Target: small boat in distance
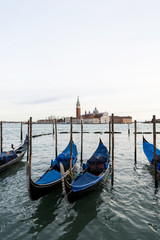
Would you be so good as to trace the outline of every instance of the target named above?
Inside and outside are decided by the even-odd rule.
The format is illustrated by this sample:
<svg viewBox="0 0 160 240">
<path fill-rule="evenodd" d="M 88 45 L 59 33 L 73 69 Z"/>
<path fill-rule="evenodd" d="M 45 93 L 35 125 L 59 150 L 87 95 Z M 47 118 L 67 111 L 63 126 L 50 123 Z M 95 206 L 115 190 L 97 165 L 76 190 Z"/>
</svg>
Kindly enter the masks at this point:
<svg viewBox="0 0 160 240">
<path fill-rule="evenodd" d="M 149 143 L 143 136 L 143 150 L 148 160 L 153 167 L 155 166 L 154 153 L 154 148 L 153 144 Z M 160 174 L 160 151 L 157 147 L 156 149 L 157 163 L 157 170 Z"/>
<path fill-rule="evenodd" d="M 23 143 L 24 144 L 19 145 L 18 147 L 14 149 L 13 146 L 14 145 L 11 145 L 13 149 L 14 150 L 7 151 L 9 152 L 3 151 L 0 155 L 0 173 L 7 170 L 12 167 L 17 163 L 21 161 L 23 157 L 24 156 L 28 146 L 28 137 L 26 134 L 26 138 Z"/>
<path fill-rule="evenodd" d="M 64 196 L 65 194 L 66 200 L 70 203 L 72 203 L 85 195 L 90 192 L 96 189 L 100 182 L 106 177 L 109 172 L 109 166 L 110 162 L 108 150 L 107 149 L 104 145 L 101 139 L 100 140 L 99 145 L 94 153 L 91 157 L 87 162 L 87 163 L 83 164 L 83 171 L 76 175 L 73 179 L 70 177 L 69 181 L 64 174 L 63 176 L 63 166 L 61 164 L 61 170 L 63 177 L 62 181 L 62 185 Z"/>
<path fill-rule="evenodd" d="M 71 140 L 68 145 L 63 152 L 56 157 L 54 161 L 52 160 L 51 159 L 51 164 L 47 171 L 35 182 L 34 183 L 31 177 L 31 169 L 29 169 L 29 193 L 31 200 L 36 200 L 43 196 L 60 187 L 61 187 L 62 175 L 61 177 L 60 168 L 60 163 L 63 165 L 65 173 L 64 172 L 65 176 L 68 176 L 70 174 L 69 167 L 70 169 L 71 149 Z M 72 142 L 72 169 L 74 168 L 77 160 L 77 148 L 73 141 Z M 31 166 L 28 167 L 31 168 Z"/>
</svg>

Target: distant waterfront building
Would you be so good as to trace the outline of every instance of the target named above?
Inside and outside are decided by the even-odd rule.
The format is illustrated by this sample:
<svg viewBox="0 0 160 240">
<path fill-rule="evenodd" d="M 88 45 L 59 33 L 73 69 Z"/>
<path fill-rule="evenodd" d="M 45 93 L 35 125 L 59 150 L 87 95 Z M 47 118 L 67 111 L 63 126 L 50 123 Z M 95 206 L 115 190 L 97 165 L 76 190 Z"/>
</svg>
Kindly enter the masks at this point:
<svg viewBox="0 0 160 240">
<path fill-rule="evenodd" d="M 76 110 L 76 116 L 77 117 L 73 118 L 73 123 L 80 123 L 82 118 L 84 124 L 85 123 L 109 123 L 109 116 L 107 112 L 99 113 L 99 112 L 95 106 L 95 108 L 92 113 L 85 111 L 85 114 L 83 115 L 81 115 L 81 109 L 80 104 L 79 97 L 77 97 Z M 70 118 L 66 117 L 68 118 L 65 118 L 65 122 L 68 123 L 70 122 Z"/>
<path fill-rule="evenodd" d="M 130 116 L 114 116 L 114 123 L 124 123 L 129 124 L 127 123 L 132 123 L 132 117 Z M 111 121 L 111 117 L 110 115 L 110 119 Z"/>
<path fill-rule="evenodd" d="M 98 114 L 98 111 L 96 107 L 95 108 L 93 111 L 94 114 Z"/>
<path fill-rule="evenodd" d="M 97 109 L 96 107 L 93 111 L 93 113 L 90 113 L 90 110 L 88 114 L 87 114 L 86 110 L 84 115 L 81 115 L 82 120 L 83 118 L 83 123 L 109 123 L 109 117 L 107 112 L 99 113 Z"/>
<path fill-rule="evenodd" d="M 76 107 L 76 117 L 73 117 L 73 123 L 81 123 L 81 120 L 83 120 L 83 123 L 91 123 L 95 124 L 102 123 L 109 123 L 110 120 L 111 122 L 111 115 L 110 118 L 107 112 L 105 112 L 99 113 L 98 108 L 97 110 L 96 106 L 92 113 L 89 110 L 88 113 L 85 109 L 85 114 L 81 115 L 81 108 L 79 99 L 79 95 L 77 98 Z M 114 123 L 124 123 L 128 124 L 132 123 L 132 117 L 130 116 L 114 116 Z M 37 123 L 54 123 L 54 122 L 56 118 L 55 116 L 50 116 L 49 118 L 43 119 L 38 120 Z M 57 122 L 62 123 L 70 123 L 70 117 L 65 117 L 67 118 L 63 118 L 57 119 Z M 160 122 L 160 118 L 155 121 Z"/>
</svg>

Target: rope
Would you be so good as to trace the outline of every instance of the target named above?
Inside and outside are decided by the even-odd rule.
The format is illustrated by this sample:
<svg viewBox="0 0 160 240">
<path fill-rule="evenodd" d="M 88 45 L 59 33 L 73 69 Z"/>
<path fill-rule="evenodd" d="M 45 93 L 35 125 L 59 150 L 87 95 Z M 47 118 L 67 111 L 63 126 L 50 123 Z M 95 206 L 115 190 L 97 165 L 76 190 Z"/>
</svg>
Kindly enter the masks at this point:
<svg viewBox="0 0 160 240">
<path fill-rule="evenodd" d="M 71 172 L 73 171 L 69 172 L 69 176 L 70 176 L 72 180 L 73 178 L 73 172 Z"/>
<path fill-rule="evenodd" d="M 81 171 L 80 173 L 77 173 L 73 178 L 73 180 L 78 177 L 82 175 Z"/>
</svg>

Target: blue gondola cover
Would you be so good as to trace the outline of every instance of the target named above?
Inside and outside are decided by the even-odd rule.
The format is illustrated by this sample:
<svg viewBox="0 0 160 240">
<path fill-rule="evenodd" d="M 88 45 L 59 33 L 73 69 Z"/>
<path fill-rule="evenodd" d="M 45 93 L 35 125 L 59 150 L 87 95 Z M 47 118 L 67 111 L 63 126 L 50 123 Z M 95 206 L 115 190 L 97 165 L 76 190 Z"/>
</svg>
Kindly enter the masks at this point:
<svg viewBox="0 0 160 240">
<path fill-rule="evenodd" d="M 45 174 L 43 174 L 41 178 L 37 181 L 36 180 L 36 184 L 48 184 L 58 180 L 61 178 L 61 173 L 53 169 L 53 170 L 50 171 Z"/>
<path fill-rule="evenodd" d="M 57 169 L 53 169 L 50 171 L 48 171 L 42 175 L 40 179 L 36 181 L 36 184 L 47 184 L 52 183 L 60 179 L 61 177 L 61 173 L 59 171 L 59 163 L 61 162 L 66 170 L 70 169 L 69 168 L 70 156 L 71 143 L 69 141 L 69 143 L 64 151 L 58 155 L 54 161 L 52 159 L 51 162 L 51 166 L 52 168 L 56 166 L 57 166 Z M 72 157 L 72 166 L 74 166 L 76 162 L 77 156 L 77 148 L 73 141 L 72 148 L 72 152 L 73 150 Z"/>
<path fill-rule="evenodd" d="M 98 182 L 102 179 L 102 176 L 96 176 L 88 172 L 87 172 L 83 174 L 74 181 L 73 182 L 71 185 L 72 187 L 73 192 L 75 192 L 83 190 L 93 185 Z"/>
<path fill-rule="evenodd" d="M 100 139 L 100 141 L 99 145 L 96 150 L 91 157 L 87 162 L 88 163 L 93 163 L 97 162 L 102 163 L 108 162 L 110 161 L 108 151 L 106 147 L 104 145 Z"/>
<path fill-rule="evenodd" d="M 100 140 L 99 144 L 96 150 L 91 157 L 87 162 L 88 163 L 83 164 L 83 169 L 87 171 L 85 172 L 74 179 L 72 183 L 71 184 L 73 193 L 74 192 L 76 192 L 84 190 L 94 185 L 100 181 L 101 181 L 103 177 L 100 173 L 104 172 L 102 171 L 108 169 L 108 165 L 110 160 L 107 148 L 105 147 L 101 140 Z"/>
<path fill-rule="evenodd" d="M 17 157 L 17 153 L 16 155 L 15 151 L 12 150 L 8 152 L 5 151 L 0 154 L 0 163 L 1 165 L 6 163 L 9 162 Z"/>
<path fill-rule="evenodd" d="M 65 167 L 66 164 L 66 167 L 69 163 L 70 158 L 71 142 L 69 142 L 69 143 L 65 150 L 56 157 L 55 162 L 56 162 L 58 167 L 59 167 L 59 163 L 61 162 Z M 76 161 L 77 155 L 77 148 L 75 144 L 74 145 L 74 141 L 72 144 L 72 166 L 74 166 Z"/>
<path fill-rule="evenodd" d="M 143 140 L 143 149 L 146 156 L 149 162 L 154 165 L 153 159 L 154 155 L 154 148 L 153 144 L 152 144 L 145 140 Z M 158 160 L 157 164 L 157 168 L 160 172 L 160 160 L 159 162 L 160 158 L 160 151 L 157 147 L 156 149 L 157 159 Z"/>
</svg>

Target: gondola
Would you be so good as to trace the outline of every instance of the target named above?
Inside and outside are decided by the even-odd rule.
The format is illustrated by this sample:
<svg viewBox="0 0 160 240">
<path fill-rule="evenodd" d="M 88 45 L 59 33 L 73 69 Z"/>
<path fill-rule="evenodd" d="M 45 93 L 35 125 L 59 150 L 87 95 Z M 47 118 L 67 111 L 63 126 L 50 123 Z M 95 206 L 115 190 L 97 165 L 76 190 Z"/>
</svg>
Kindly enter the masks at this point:
<svg viewBox="0 0 160 240">
<path fill-rule="evenodd" d="M 148 160 L 153 167 L 155 166 L 154 153 L 154 148 L 153 144 L 149 143 L 143 136 L 143 150 Z M 156 149 L 157 165 L 157 170 L 160 174 L 160 151 L 157 147 Z"/>
<path fill-rule="evenodd" d="M 3 151 L 0 155 L 0 173 L 9 169 L 9 168 L 15 166 L 13 165 L 21 161 L 24 156 L 27 149 L 28 143 L 28 136 L 26 136 L 26 138 L 23 143 L 23 144 L 20 145 L 16 148 L 15 149 L 12 144 L 11 147 L 12 145 L 12 150 L 5 152 L 7 151 Z"/>
<path fill-rule="evenodd" d="M 60 187 L 61 187 L 61 183 L 62 177 L 60 171 L 60 167 L 59 163 L 62 163 L 64 167 L 65 175 L 66 176 L 70 174 L 69 168 L 70 168 L 71 148 L 71 140 L 68 145 L 63 152 L 56 157 L 54 161 L 52 160 L 51 159 L 51 164 L 47 171 L 35 182 L 32 180 L 31 175 L 31 167 L 29 164 L 29 185 L 28 187 L 29 193 L 31 200 L 36 200 L 43 196 Z M 77 148 L 73 141 L 72 142 L 72 169 L 74 168 L 77 160 Z"/>
<path fill-rule="evenodd" d="M 108 151 L 106 147 L 104 145 L 101 139 L 100 140 L 99 145 L 94 153 L 91 157 L 87 162 L 87 163 L 83 164 L 83 169 L 81 173 L 76 174 L 74 178 L 72 180 L 70 177 L 69 181 L 64 175 L 62 179 L 62 183 L 63 193 L 64 193 L 66 198 L 69 203 L 73 203 L 74 202 L 88 193 L 96 189 L 100 182 L 106 177 L 108 172 L 109 172 L 109 167 L 110 161 Z M 61 171 L 63 175 L 63 167 L 61 164 Z"/>
</svg>

